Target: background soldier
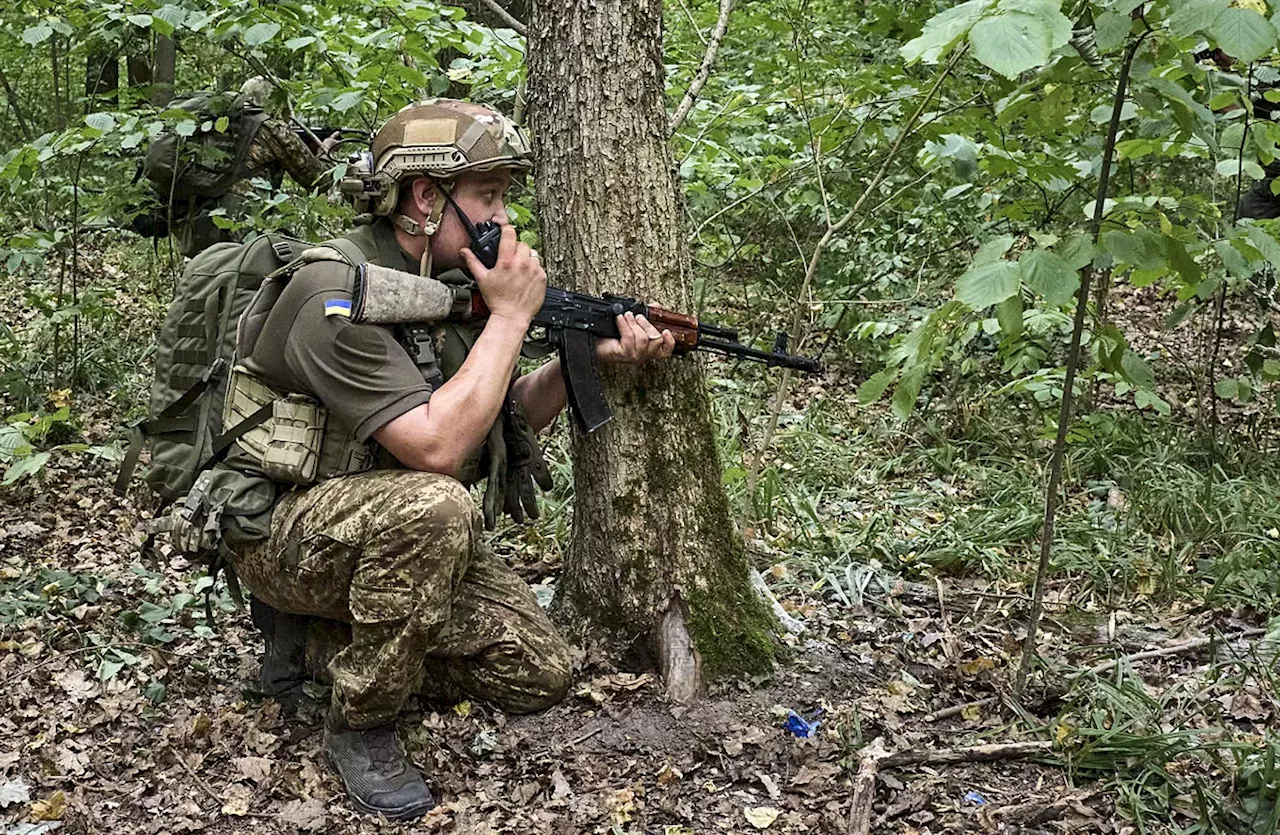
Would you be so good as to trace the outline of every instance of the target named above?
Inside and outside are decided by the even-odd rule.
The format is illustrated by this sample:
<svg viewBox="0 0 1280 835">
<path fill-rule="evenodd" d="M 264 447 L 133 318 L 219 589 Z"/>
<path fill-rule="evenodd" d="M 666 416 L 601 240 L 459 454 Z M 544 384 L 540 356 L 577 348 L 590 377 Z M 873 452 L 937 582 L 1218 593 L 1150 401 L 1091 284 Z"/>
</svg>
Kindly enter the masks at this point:
<svg viewBox="0 0 1280 835">
<path fill-rule="evenodd" d="M 337 132 L 323 139 L 297 131 L 288 115 L 274 116 L 266 111 L 273 88 L 264 77 L 247 80 L 238 94 L 198 94 L 172 105 L 195 112 L 199 125 L 225 115 L 228 124 L 224 131 L 205 131 L 185 140 L 170 132 L 150 145 L 142 171 L 151 183 L 157 209 L 136 218 L 131 227 L 146 237 L 162 237 L 171 231 L 182 256 L 190 258 L 216 243 L 241 239 L 237 232 L 217 226 L 215 212 L 231 218 L 243 207 L 253 178 L 264 178 L 278 191 L 286 174 L 303 189 L 314 189 L 333 162 L 329 152 L 341 141 Z"/>
</svg>

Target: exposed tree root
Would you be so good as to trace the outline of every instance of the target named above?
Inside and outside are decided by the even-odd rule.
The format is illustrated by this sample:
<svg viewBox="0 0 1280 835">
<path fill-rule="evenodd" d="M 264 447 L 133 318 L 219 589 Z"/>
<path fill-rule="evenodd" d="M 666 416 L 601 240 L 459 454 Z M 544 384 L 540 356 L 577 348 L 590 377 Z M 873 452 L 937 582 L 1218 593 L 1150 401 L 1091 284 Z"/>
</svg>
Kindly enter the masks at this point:
<svg viewBox="0 0 1280 835">
<path fill-rule="evenodd" d="M 860 753 L 859 768 L 854 780 L 848 831 L 854 835 L 868 835 L 870 831 L 872 806 L 878 774 L 882 769 L 908 765 L 929 764 L 952 764 L 966 762 L 985 762 L 1033 757 L 1047 753 L 1052 749 L 1052 743 L 1045 741 L 986 744 L 963 748 L 941 749 L 911 749 L 890 753 L 884 748 L 883 739 L 877 738 Z"/>
<path fill-rule="evenodd" d="M 1134 653 L 1105 661 L 1087 669 L 1068 674 L 1067 678 L 1072 681 L 1089 674 L 1099 674 L 1110 670 L 1121 664 L 1161 657 L 1165 657 L 1190 653 L 1207 647 L 1216 641 L 1226 643 L 1236 639 L 1257 637 L 1266 634 L 1266 629 L 1255 628 L 1241 631 L 1232 636 L 1202 638 L 1172 646 Z"/>
<path fill-rule="evenodd" d="M 698 694 L 701 684 L 701 661 L 687 629 L 685 606 L 677 596 L 672 601 L 658 628 L 657 642 L 660 659 L 660 668 L 668 696 L 677 703 L 691 702 Z"/>
</svg>

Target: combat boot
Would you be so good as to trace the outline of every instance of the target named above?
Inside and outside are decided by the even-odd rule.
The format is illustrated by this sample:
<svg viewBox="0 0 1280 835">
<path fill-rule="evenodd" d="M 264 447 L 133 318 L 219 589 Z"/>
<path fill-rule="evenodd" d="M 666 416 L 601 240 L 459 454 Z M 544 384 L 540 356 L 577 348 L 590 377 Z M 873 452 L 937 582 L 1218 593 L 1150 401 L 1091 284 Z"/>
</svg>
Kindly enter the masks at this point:
<svg viewBox="0 0 1280 835">
<path fill-rule="evenodd" d="M 296 615 L 278 610 L 254 596 L 250 600 L 250 611 L 253 622 L 261 633 L 264 641 L 264 653 L 259 679 L 259 691 L 264 695 L 273 697 L 284 707 L 295 710 L 318 710 L 317 704 L 304 693 L 303 686 L 309 679 L 306 668 L 306 653 L 309 617 Z"/>
<path fill-rule="evenodd" d="M 367 729 L 353 729 L 331 711 L 325 725 L 324 752 L 330 764 L 338 773 L 353 805 L 360 811 L 382 815 L 391 820 L 409 820 L 419 818 L 437 804 L 419 772 L 407 759 L 400 745 L 398 734 L 393 723 Z"/>
</svg>

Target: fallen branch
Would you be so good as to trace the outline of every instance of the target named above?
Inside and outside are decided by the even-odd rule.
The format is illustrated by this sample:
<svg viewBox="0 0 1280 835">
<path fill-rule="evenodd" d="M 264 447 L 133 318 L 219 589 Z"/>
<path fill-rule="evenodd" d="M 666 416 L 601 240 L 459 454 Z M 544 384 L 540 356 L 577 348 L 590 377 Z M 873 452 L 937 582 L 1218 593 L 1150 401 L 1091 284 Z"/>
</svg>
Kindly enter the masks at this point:
<svg viewBox="0 0 1280 835">
<path fill-rule="evenodd" d="M 720 0 L 719 16 L 707 45 L 707 49 L 700 66 L 670 121 L 668 128 L 668 135 L 674 135 L 692 108 L 698 96 L 708 80 L 720 45 L 726 33 L 730 14 L 735 0 Z"/>
<path fill-rule="evenodd" d="M 882 769 L 911 765 L 935 765 L 971 762 L 989 762 L 1013 759 L 1023 759 L 1043 755 L 1052 750 L 1052 743 L 1047 741 L 985 744 L 963 748 L 939 749 L 911 749 L 890 753 L 884 748 L 883 739 L 877 738 L 860 752 L 858 771 L 854 779 L 848 830 L 852 835 L 870 835 L 871 815 L 878 775 Z"/>
<path fill-rule="evenodd" d="M 967 709 L 986 707 L 999 701 L 998 697 L 993 696 L 953 706 L 927 714 L 924 718 L 924 722 L 934 722 L 954 717 L 963 714 Z"/>
<path fill-rule="evenodd" d="M 209 797 L 218 803 L 220 807 L 226 803 L 221 795 L 190 766 L 180 752 L 171 745 L 166 745 L 165 748 L 179 765 L 185 770 L 199 788 Z"/>
<path fill-rule="evenodd" d="M 1073 681 L 1087 675 L 1104 673 L 1124 663 L 1128 663 L 1155 658 L 1172 656 L 1190 653 L 1207 647 L 1216 641 L 1230 641 L 1238 639 L 1257 637 L 1265 635 L 1267 630 L 1262 628 L 1255 628 L 1242 631 L 1230 637 L 1212 637 L 1197 639 L 1177 645 L 1134 653 L 1105 661 L 1083 670 L 1068 674 L 1067 679 Z"/>
<path fill-rule="evenodd" d="M 1086 804 L 1101 797 L 1097 792 L 1085 791 L 1049 802 L 1043 799 L 1003 806 L 985 806 L 979 812 L 979 819 L 993 831 L 997 831 L 1002 826 L 1007 829 L 1014 826 L 1021 827 L 1033 826 L 1063 819 L 1072 812 L 1087 818 L 1098 818 L 1098 813 Z"/>
<path fill-rule="evenodd" d="M 878 774 L 881 763 L 890 753 L 883 747 L 883 739 L 877 738 L 862 750 L 859 756 L 859 767 L 853 783 L 852 802 L 848 830 L 855 835 L 866 835 L 870 829 L 871 814 Z"/>
<path fill-rule="evenodd" d="M 1048 741 L 1031 741 L 1031 742 L 997 743 L 978 745 L 969 747 L 932 750 L 926 749 L 910 749 L 890 754 L 881 761 L 882 768 L 898 767 L 908 765 L 928 764 L 932 765 L 968 762 L 990 762 L 1002 760 L 1027 758 L 1048 753 L 1052 748 L 1052 743 Z"/>
</svg>

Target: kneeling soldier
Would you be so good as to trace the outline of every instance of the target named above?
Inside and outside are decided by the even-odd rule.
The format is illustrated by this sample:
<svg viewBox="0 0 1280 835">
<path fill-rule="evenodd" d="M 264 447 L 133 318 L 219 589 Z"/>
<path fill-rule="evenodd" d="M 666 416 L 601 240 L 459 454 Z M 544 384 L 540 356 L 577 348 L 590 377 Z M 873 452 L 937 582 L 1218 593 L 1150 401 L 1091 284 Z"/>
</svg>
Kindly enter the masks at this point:
<svg viewBox="0 0 1280 835">
<path fill-rule="evenodd" d="M 218 516 L 236 575 L 254 594 L 255 618 L 268 638 L 263 684 L 279 693 L 302 680 L 301 648 L 338 636 L 323 672 L 333 685 L 323 747 L 357 808 L 396 819 L 416 818 L 435 804 L 431 793 L 400 747 L 394 722 L 409 694 L 479 698 L 511 712 L 537 711 L 562 700 L 571 680 L 568 650 L 527 586 L 485 545 L 482 528 L 499 511 L 534 510 L 530 482 L 548 480 L 534 436 L 565 407 L 566 394 L 556 360 L 520 377 L 515 367 L 531 318 L 543 302 L 546 278 L 536 252 L 518 241 L 503 204 L 508 186 L 532 164 L 522 129 L 491 109 L 459 101 L 431 100 L 403 109 L 376 134 L 368 160 L 351 183 L 364 221 L 346 236 L 307 252 L 289 274 L 269 279 L 241 320 L 226 425 L 265 409 L 272 419 L 245 433 L 219 470 L 253 475 L 272 495 L 268 509 L 254 516 L 225 505 Z M 430 326 L 358 324 L 351 317 L 357 266 L 364 262 L 449 282 L 473 277 L 490 312 L 483 324 Z M 620 339 L 598 342 L 600 360 L 637 364 L 672 354 L 674 339 L 641 318 L 619 318 Z M 487 269 L 469 248 L 469 231 L 485 220 L 501 228 L 496 264 Z M 483 521 L 467 487 L 488 478 Z"/>
</svg>

